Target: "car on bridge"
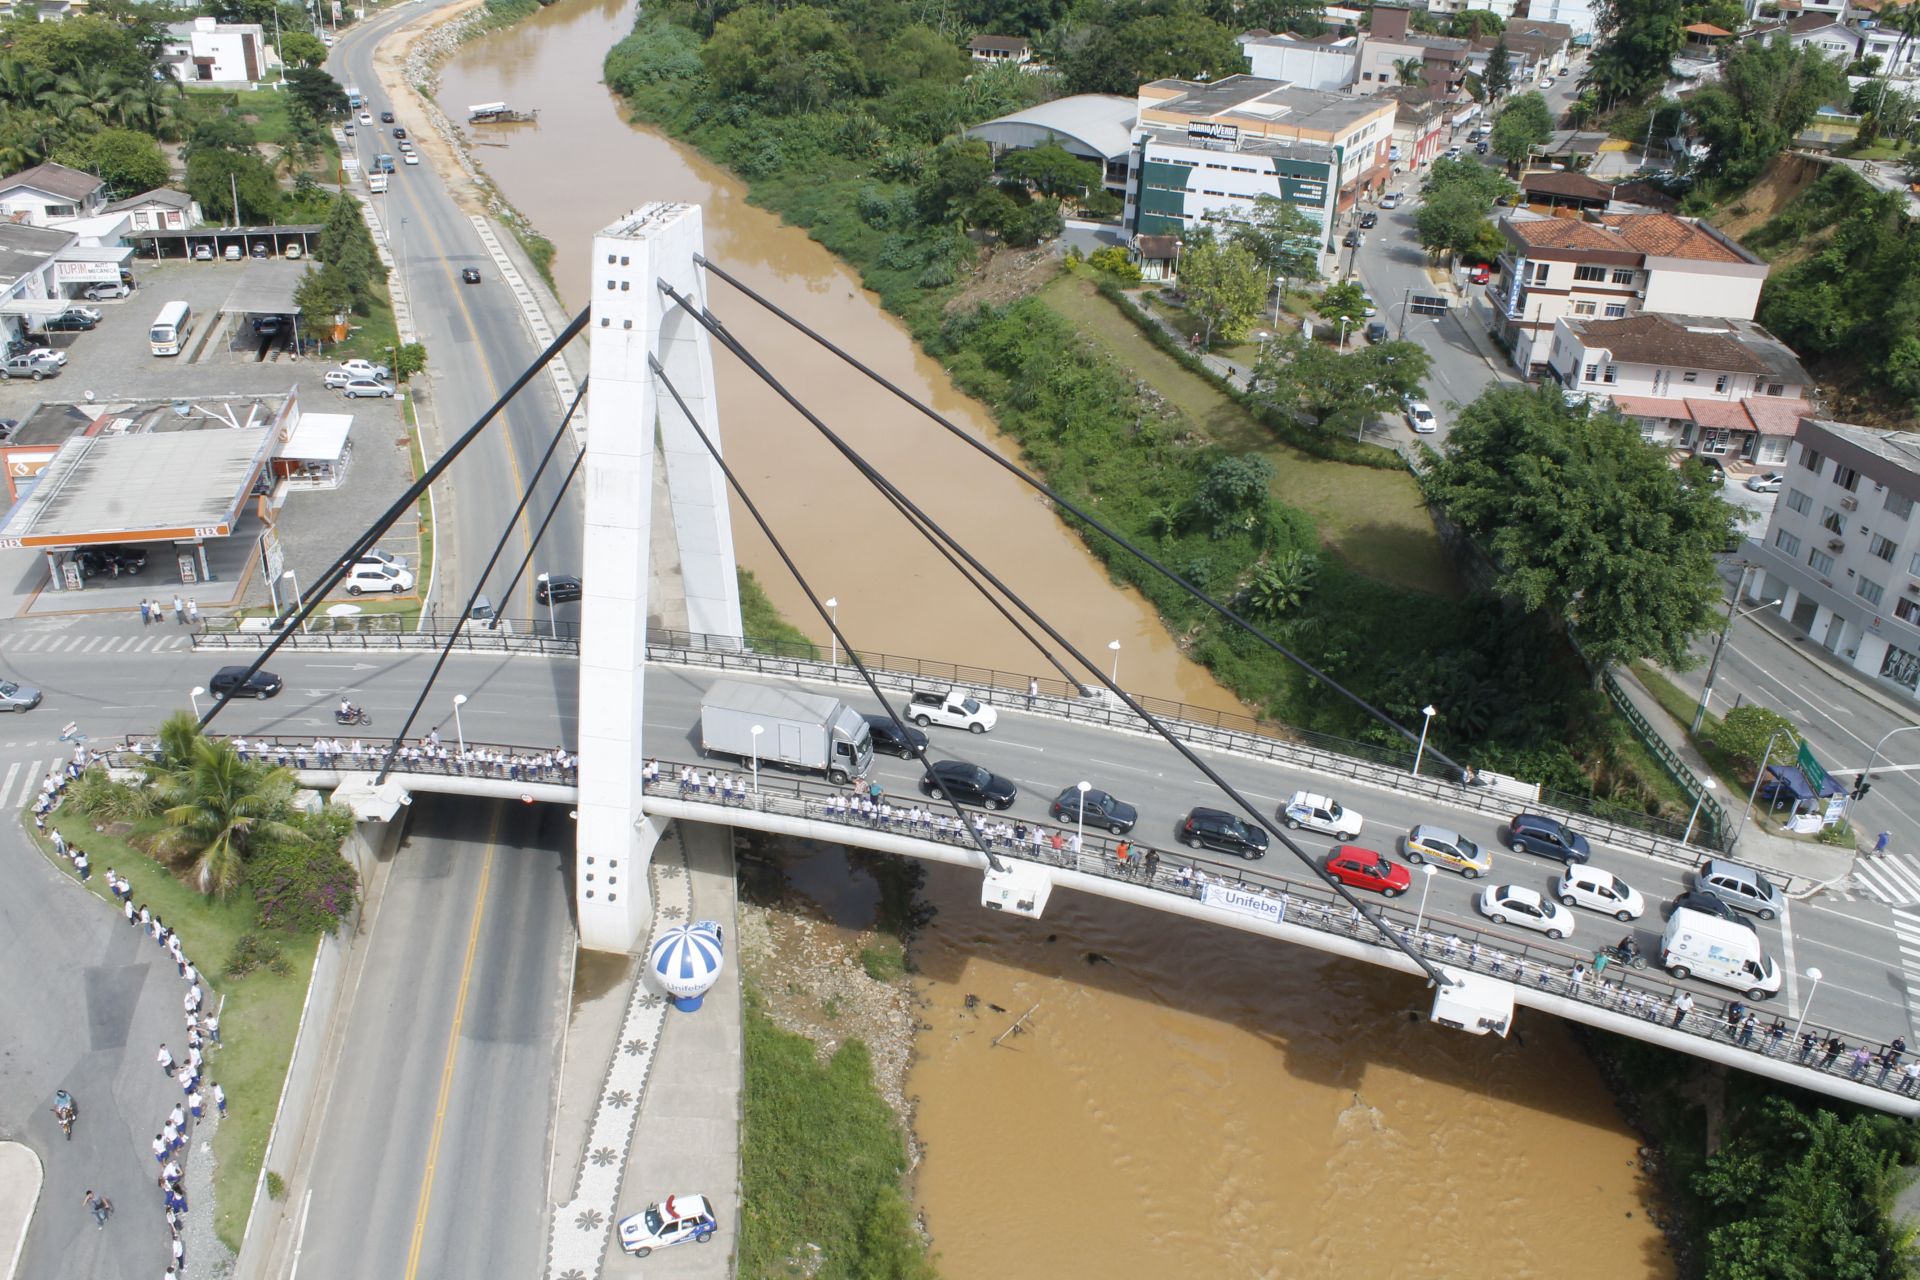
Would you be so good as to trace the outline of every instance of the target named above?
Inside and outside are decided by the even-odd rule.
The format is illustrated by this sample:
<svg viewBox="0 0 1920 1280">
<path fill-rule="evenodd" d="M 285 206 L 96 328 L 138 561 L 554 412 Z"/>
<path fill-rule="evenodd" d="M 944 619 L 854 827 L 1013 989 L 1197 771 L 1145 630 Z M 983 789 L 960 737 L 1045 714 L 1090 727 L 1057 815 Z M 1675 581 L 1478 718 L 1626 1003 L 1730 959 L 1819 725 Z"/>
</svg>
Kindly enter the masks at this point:
<svg viewBox="0 0 1920 1280">
<path fill-rule="evenodd" d="M 1076 785 L 1063 790 L 1050 805 L 1050 813 L 1056 820 L 1104 827 L 1115 835 L 1126 834 L 1138 821 L 1138 812 L 1136 808 L 1101 790 L 1089 789 L 1083 793 Z"/>
<path fill-rule="evenodd" d="M 1786 907 L 1786 897 L 1780 886 L 1773 884 L 1761 871 L 1724 859 L 1709 859 L 1695 874 L 1696 887 L 1713 893 L 1730 905 L 1756 915 L 1762 920 L 1771 920 Z"/>
<path fill-rule="evenodd" d="M 1281 811 L 1280 818 L 1292 829 L 1306 829 L 1331 835 L 1344 840 L 1358 835 L 1363 825 L 1363 817 L 1328 797 L 1304 791 L 1297 791 Z"/>
<path fill-rule="evenodd" d="M 537 582 L 536 589 L 536 602 L 542 606 L 580 601 L 582 593 L 582 583 L 579 577 L 572 575 L 541 574 Z"/>
<path fill-rule="evenodd" d="M 873 750 L 905 758 L 911 758 L 925 750 L 929 742 L 928 735 L 909 725 L 898 725 L 888 716 L 877 714 L 865 714 L 864 718 L 870 727 L 870 734 Z"/>
<path fill-rule="evenodd" d="M 11 681 L 0 680 L 0 712 L 24 713 L 38 706 L 42 700 L 42 694 L 40 690 L 20 685 Z"/>
<path fill-rule="evenodd" d="M 246 666 L 228 666 L 219 669 L 208 683 L 208 690 L 216 696 L 249 697 L 263 700 L 277 695 L 284 686 L 283 680 L 274 673 L 264 670 L 254 673 L 249 679 Z"/>
<path fill-rule="evenodd" d="M 930 777 L 923 777 L 921 785 L 930 797 L 939 798 L 945 794 L 962 803 L 979 804 L 989 809 L 1002 810 L 1011 807 L 1018 795 L 1017 786 L 1010 780 L 971 763 L 954 760 L 933 762 Z"/>
<path fill-rule="evenodd" d="M 688 1242 L 705 1243 L 710 1242 L 718 1227 L 717 1218 L 708 1198 L 698 1195 L 670 1195 L 661 1203 L 650 1205 L 641 1212 L 630 1216 L 618 1223 L 622 1251 L 637 1257 L 646 1257 L 654 1250 Z"/>
<path fill-rule="evenodd" d="M 1713 892 L 1703 889 L 1694 889 L 1683 893 L 1664 909 L 1664 914 L 1670 917 L 1676 910 L 1687 909 L 1745 925 L 1751 931 L 1757 931 L 1757 926 L 1748 918 Z"/>
<path fill-rule="evenodd" d="M 1476 901 L 1479 911 L 1495 924 L 1513 924 L 1542 933 L 1550 939 L 1558 939 L 1572 935 L 1575 926 L 1572 912 L 1534 890 L 1514 885 L 1498 885 L 1485 888 Z"/>
<path fill-rule="evenodd" d="M 1394 863 L 1376 851 L 1352 845 L 1340 845 L 1333 850 L 1325 864 L 1327 875 L 1347 886 L 1380 893 L 1387 898 L 1396 897 L 1407 890 L 1411 882 L 1411 873 L 1407 867 Z"/>
<path fill-rule="evenodd" d="M 997 714 L 994 708 L 981 702 L 962 689 L 955 688 L 940 692 L 912 692 L 906 714 L 908 718 L 923 728 L 936 724 L 964 729 L 977 734 L 991 730 L 997 722 Z"/>
<path fill-rule="evenodd" d="M 1509 824 L 1506 845 L 1515 852 L 1526 852 L 1568 863 L 1584 863 L 1591 857 L 1591 848 L 1584 836 L 1557 820 L 1543 815 L 1521 813 L 1515 816 Z"/>
<path fill-rule="evenodd" d="M 1180 840 L 1190 848 L 1205 848 L 1232 854 L 1251 861 L 1265 856 L 1269 845 L 1268 833 L 1258 826 L 1246 824 L 1232 814 L 1209 808 L 1197 807 L 1192 809 L 1180 829 Z"/>
<path fill-rule="evenodd" d="M 1643 895 L 1617 876 L 1600 868 L 1584 864 L 1568 863 L 1556 887 L 1556 896 L 1563 905 L 1581 907 L 1611 915 L 1623 923 L 1644 915 L 1645 905 Z"/>
<path fill-rule="evenodd" d="M 1416 865 L 1427 862 L 1459 871 L 1469 880 L 1491 871 L 1492 856 L 1473 842 L 1450 830 L 1429 824 L 1417 824 L 1408 834 L 1403 851 L 1408 862 Z"/>
</svg>

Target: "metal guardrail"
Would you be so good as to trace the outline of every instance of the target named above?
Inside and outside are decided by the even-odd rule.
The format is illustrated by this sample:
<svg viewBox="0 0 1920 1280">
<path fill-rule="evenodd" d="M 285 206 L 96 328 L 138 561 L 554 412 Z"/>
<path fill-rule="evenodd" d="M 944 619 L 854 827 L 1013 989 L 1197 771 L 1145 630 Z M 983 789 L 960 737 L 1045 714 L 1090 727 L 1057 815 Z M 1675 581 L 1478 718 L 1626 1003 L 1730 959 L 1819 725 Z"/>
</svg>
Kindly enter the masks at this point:
<svg viewBox="0 0 1920 1280">
<path fill-rule="evenodd" d="M 1749 1049 L 1756 1054 L 1865 1083 L 1873 1065 L 1856 1071 L 1851 1048 L 1875 1042 L 1825 1025 L 1798 1023 L 1803 1039 L 1795 1045 L 1783 1019 L 1745 1029 L 1729 1016 L 1737 1001 L 1697 996 L 1691 1013 L 1682 1014 L 1672 1001 L 1682 988 L 1663 972 L 1615 965 L 1593 974 L 1591 953 L 1564 945 L 1507 938 L 1451 922 L 1441 930 L 1392 899 L 1358 912 L 1321 882 L 1196 861 L 1185 849 L 1166 849 L 1073 824 L 1014 821 L 991 812 L 969 811 L 970 820 L 998 856 L 1101 877 L 1204 902 L 1208 885 L 1226 885 L 1275 900 L 1283 922 L 1377 946 L 1383 958 L 1397 954 L 1381 934 L 1387 928 L 1434 962 L 1468 970 Z M 656 778 L 644 784 L 644 793 L 713 805 L 717 818 L 729 812 L 759 812 L 974 849 L 974 842 L 949 814 L 935 814 L 923 798 L 882 793 L 870 816 L 858 806 L 866 790 L 763 774 L 755 780 L 697 763 L 655 759 Z M 574 765 L 545 763 L 555 753 L 535 747 L 469 742 L 465 752 L 403 747 L 392 763 L 395 775 L 469 776 L 532 782 L 577 783 Z M 316 748 L 333 739 L 259 735 L 245 740 L 248 753 L 301 769 L 376 771 L 388 749 L 356 743 L 336 756 Z M 142 767 L 155 763 L 157 740 L 140 738 L 106 755 L 111 765 Z M 1903 1096 L 1902 1078 L 1877 1054 L 1872 1061 L 1885 1066 L 1871 1085 Z M 1822 1046 L 1831 1039 L 1846 1047 L 1828 1062 Z"/>
<path fill-rule="evenodd" d="M 445 645 L 450 633 L 455 633 L 453 649 L 457 652 L 526 653 L 578 657 L 579 638 L 564 624 L 558 637 L 547 632 L 545 622 L 505 621 L 495 628 L 484 622 L 449 619 L 443 625 L 434 620 L 433 629 L 418 631 L 320 626 L 288 636 L 283 648 L 307 651 L 419 652 L 437 651 Z M 265 649 L 280 632 L 215 625 L 204 628 L 192 637 L 196 649 L 254 651 Z"/>
<path fill-rule="evenodd" d="M 1653 754 L 1698 810 L 1698 820 L 1706 843 L 1723 852 L 1731 850 L 1730 828 L 1725 810 L 1681 757 L 1664 739 L 1622 689 L 1611 670 L 1602 674 L 1603 686 L 1611 699 L 1633 729 L 1637 738 Z"/>
<path fill-rule="evenodd" d="M 434 748 L 426 738 L 391 751 L 389 742 L 370 743 L 363 739 L 263 735 L 230 737 L 244 760 L 257 759 L 297 770 L 376 772 L 388 763 L 389 753 L 394 774 L 470 777 L 487 780 L 577 785 L 577 758 L 560 750 L 471 741 L 458 745 L 442 742 Z M 129 736 L 122 746 L 102 753 L 109 767 L 150 767 L 158 763 L 161 751 L 157 737 Z"/>
</svg>

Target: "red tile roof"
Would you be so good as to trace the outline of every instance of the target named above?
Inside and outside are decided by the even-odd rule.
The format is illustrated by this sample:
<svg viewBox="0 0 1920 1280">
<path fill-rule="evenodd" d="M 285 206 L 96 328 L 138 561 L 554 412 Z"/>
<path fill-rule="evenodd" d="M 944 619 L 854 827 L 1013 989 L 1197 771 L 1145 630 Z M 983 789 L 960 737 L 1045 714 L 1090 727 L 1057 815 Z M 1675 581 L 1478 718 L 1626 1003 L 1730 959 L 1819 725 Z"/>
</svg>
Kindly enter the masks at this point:
<svg viewBox="0 0 1920 1280">
<path fill-rule="evenodd" d="M 1749 260 L 1695 225 L 1668 213 L 1602 215 L 1599 221 L 1632 248 L 1648 255 L 1736 263 L 1743 263 Z"/>
</svg>

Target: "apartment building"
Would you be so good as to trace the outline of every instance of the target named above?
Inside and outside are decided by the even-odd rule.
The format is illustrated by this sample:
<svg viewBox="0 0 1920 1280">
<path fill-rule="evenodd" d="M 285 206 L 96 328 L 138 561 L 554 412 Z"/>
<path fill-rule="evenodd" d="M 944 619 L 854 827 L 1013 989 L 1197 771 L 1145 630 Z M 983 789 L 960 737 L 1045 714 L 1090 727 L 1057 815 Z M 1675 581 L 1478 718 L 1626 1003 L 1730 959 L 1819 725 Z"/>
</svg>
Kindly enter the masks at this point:
<svg viewBox="0 0 1920 1280">
<path fill-rule="evenodd" d="M 1662 212 L 1592 214 L 1580 219 L 1513 211 L 1498 224 L 1510 248 L 1501 255 L 1501 271 L 1489 288 L 1494 334 L 1510 352 L 1514 366 L 1532 376 L 1547 372 L 1553 333 L 1560 319 L 1617 319 L 1644 312 L 1749 320 L 1755 312 L 1768 265 L 1708 224 Z"/>
<path fill-rule="evenodd" d="M 1784 469 L 1784 484 L 1765 536 L 1752 547 L 1761 569 L 1748 587 L 1753 601 L 1781 600 L 1780 613 L 1794 628 L 1869 679 L 1912 699 L 1920 688 L 1920 522 L 1914 515 L 1920 496 L 1920 433 L 1875 431 L 1857 426 L 1816 419 L 1803 422 Z"/>
<path fill-rule="evenodd" d="M 203 16 L 188 22 L 169 24 L 162 55 L 164 63 L 178 80 L 192 84 L 212 84 L 253 85 L 262 79 L 270 62 L 265 46 L 263 26 L 255 23 L 239 24 L 220 23 L 216 18 Z"/>
</svg>

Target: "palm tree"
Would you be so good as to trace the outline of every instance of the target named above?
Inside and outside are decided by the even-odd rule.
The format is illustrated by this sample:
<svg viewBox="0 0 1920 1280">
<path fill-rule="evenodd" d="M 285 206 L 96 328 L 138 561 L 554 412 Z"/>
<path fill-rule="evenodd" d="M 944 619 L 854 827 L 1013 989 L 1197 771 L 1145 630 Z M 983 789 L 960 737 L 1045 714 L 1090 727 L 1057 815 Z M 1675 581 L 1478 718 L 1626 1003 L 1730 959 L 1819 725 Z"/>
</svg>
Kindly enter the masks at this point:
<svg viewBox="0 0 1920 1280">
<path fill-rule="evenodd" d="M 1320 566 L 1317 558 L 1301 551 L 1289 551 L 1277 556 L 1257 569 L 1247 591 L 1249 605 L 1257 613 L 1269 619 L 1278 619 L 1298 608 L 1312 592 Z"/>
<path fill-rule="evenodd" d="M 1424 64 L 1421 58 L 1407 58 L 1394 61 L 1394 66 L 1400 84 L 1406 86 L 1418 85 L 1424 81 Z"/>
<path fill-rule="evenodd" d="M 308 843 L 308 837 L 285 820 L 296 781 L 290 769 L 241 760 L 230 742 L 193 738 L 190 761 L 184 769 L 157 775 L 153 781 L 165 798 L 165 827 L 156 842 L 157 851 L 180 860 L 193 859 L 195 880 L 202 893 L 226 898 L 241 884 L 244 860 L 253 841 L 264 836 L 299 844 Z"/>
<path fill-rule="evenodd" d="M 0 57 L 0 100 L 17 109 L 23 109 L 36 103 L 53 78 L 41 68 L 14 58 Z"/>
</svg>

